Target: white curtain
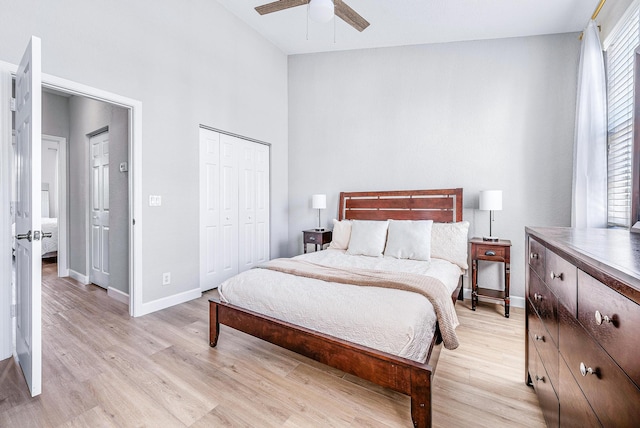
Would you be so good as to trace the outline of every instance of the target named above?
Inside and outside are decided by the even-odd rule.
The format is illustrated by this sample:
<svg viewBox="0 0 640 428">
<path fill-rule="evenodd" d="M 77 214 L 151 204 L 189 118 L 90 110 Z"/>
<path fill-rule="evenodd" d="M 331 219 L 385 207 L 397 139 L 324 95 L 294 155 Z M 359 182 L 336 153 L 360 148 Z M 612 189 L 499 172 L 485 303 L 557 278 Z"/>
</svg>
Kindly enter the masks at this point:
<svg viewBox="0 0 640 428">
<path fill-rule="evenodd" d="M 606 86 L 603 53 L 597 25 L 592 19 L 584 32 L 579 69 L 574 150 L 572 212 L 572 226 L 578 228 L 607 226 L 607 143 L 606 100 Z"/>
</svg>

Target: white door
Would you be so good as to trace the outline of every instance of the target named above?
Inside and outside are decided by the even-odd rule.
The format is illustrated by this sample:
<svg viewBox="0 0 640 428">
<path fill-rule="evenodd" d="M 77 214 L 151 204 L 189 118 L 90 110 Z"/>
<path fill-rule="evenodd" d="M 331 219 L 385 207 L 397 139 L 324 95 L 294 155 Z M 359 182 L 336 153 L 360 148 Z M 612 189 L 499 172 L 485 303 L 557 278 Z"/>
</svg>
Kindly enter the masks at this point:
<svg viewBox="0 0 640 428">
<path fill-rule="evenodd" d="M 16 263 L 16 293 L 17 297 L 16 330 L 16 348 L 18 359 L 32 396 L 40 395 L 42 387 L 41 300 L 41 189 L 41 43 L 39 38 L 32 37 L 17 72 L 16 79 L 16 110 L 15 119 L 17 166 L 16 237 L 15 257 Z"/>
<path fill-rule="evenodd" d="M 270 256 L 270 191 L 270 150 L 269 146 L 262 144 L 254 144 L 256 150 L 255 177 L 255 261 L 258 265 L 269 260 Z"/>
<path fill-rule="evenodd" d="M 201 232 L 200 241 L 200 286 L 202 291 L 206 291 L 216 287 L 222 282 L 221 278 L 222 262 L 221 252 L 222 248 L 220 226 L 220 133 L 200 128 L 200 228 Z"/>
<path fill-rule="evenodd" d="M 220 281 L 226 279 L 238 273 L 238 150 L 236 138 L 225 134 L 221 134 L 220 139 L 221 184 L 220 191 L 220 201 L 221 255 L 222 263 Z"/>
<path fill-rule="evenodd" d="M 240 140 L 238 144 L 241 152 L 239 163 L 239 271 L 247 270 L 257 265 L 268 261 L 269 255 L 269 147 L 263 144 Z"/>
<path fill-rule="evenodd" d="M 239 230 L 239 271 L 244 271 L 249 269 L 255 265 L 255 248 L 256 242 L 255 238 L 256 230 L 255 218 L 256 214 L 255 203 L 255 158 L 256 152 L 254 143 L 239 141 L 237 143 L 240 154 L 239 159 L 239 221 L 240 225 Z"/>
<path fill-rule="evenodd" d="M 104 132 L 90 138 L 91 186 L 90 205 L 90 282 L 107 289 L 109 285 L 109 132 Z"/>
</svg>

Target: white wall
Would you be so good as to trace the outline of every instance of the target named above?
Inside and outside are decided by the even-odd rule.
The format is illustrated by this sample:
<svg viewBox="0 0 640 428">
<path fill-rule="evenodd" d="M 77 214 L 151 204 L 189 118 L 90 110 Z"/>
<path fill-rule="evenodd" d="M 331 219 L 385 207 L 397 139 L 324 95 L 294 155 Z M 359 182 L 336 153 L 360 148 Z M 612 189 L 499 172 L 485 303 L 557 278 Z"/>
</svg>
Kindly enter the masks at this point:
<svg viewBox="0 0 640 428">
<path fill-rule="evenodd" d="M 287 251 L 288 236 L 287 115 L 287 60 L 285 55 L 232 15 L 217 2 L 209 0 L 193 0 L 187 3 L 177 0 L 97 1 L 67 0 L 53 2 L 45 0 L 27 0 L 16 2 L 3 2 L 0 29 L 0 60 L 17 64 L 32 33 L 42 39 L 43 72 L 141 101 L 143 106 L 142 193 L 146 200 L 150 194 L 162 196 L 162 207 L 151 208 L 144 204 L 142 219 L 136 226 L 142 228 L 142 258 L 143 302 L 147 303 L 198 288 L 198 125 L 203 124 L 267 142 L 272 144 L 271 216 L 272 256 L 276 257 Z M 170 271 L 172 280 L 171 286 L 161 286 L 162 273 Z"/>
<path fill-rule="evenodd" d="M 339 191 L 392 190 L 464 187 L 464 219 L 471 221 L 471 235 L 488 234 L 488 212 L 478 212 L 478 191 L 486 189 L 503 189 L 503 210 L 495 215 L 494 234 L 512 240 L 512 296 L 524 296 L 524 227 L 528 225 L 553 226 L 569 225 L 574 118 L 579 43 L 577 33 L 551 36 L 415 46 L 293 56 L 289 57 L 289 156 L 290 254 L 302 253 L 301 230 L 315 226 L 317 212 L 311 209 L 310 198 L 313 193 L 327 193 L 327 209 L 323 215 L 327 226 L 337 213 Z M 493 264 L 480 272 L 480 282 L 490 287 L 496 282 L 500 266 Z"/>
</svg>

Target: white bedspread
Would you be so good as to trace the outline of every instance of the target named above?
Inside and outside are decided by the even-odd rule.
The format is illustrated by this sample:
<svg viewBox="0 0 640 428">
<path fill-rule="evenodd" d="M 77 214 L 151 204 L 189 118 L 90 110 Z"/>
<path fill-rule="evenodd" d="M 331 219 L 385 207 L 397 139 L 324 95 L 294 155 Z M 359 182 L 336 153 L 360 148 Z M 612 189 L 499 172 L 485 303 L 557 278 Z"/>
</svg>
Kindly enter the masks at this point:
<svg viewBox="0 0 640 428">
<path fill-rule="evenodd" d="M 435 329 L 436 317 L 431 303 L 423 296 L 412 292 L 383 288 L 331 283 L 309 278 L 303 278 L 264 269 L 250 269 L 220 284 L 219 291 L 222 301 L 336 337 L 416 361 L 424 362 Z M 320 264 L 331 266 L 407 272 L 427 275 L 440 279 L 452 294 L 458 284 L 461 271 L 459 267 L 445 260 L 434 259 L 430 262 L 348 255 L 342 250 L 328 249 L 296 257 Z"/>
<path fill-rule="evenodd" d="M 42 254 L 44 255 L 48 253 L 55 252 L 58 250 L 58 218 L 41 218 L 41 229 L 43 233 L 49 232 L 53 235 L 49 238 L 41 238 L 42 248 Z"/>
</svg>

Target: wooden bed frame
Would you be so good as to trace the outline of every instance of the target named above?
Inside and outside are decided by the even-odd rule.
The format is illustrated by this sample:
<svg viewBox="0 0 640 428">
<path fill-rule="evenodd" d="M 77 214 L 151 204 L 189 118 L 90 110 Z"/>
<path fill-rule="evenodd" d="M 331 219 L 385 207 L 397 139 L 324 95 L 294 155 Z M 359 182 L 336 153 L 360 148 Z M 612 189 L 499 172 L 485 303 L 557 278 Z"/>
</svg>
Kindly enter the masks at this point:
<svg viewBox="0 0 640 428">
<path fill-rule="evenodd" d="M 223 324 L 361 378 L 410 396 L 413 425 L 422 428 L 431 426 L 431 384 L 442 345 L 439 330 L 434 336 L 427 355 L 426 363 L 420 363 L 356 344 L 222 302 L 217 299 L 210 299 L 210 346 L 215 348 L 219 335 L 219 325 Z M 344 192 L 340 193 L 339 219 L 380 220 L 392 219 L 405 220 L 433 220 L 439 222 L 462 222 L 462 188 L 431 190 L 367 192 Z M 462 299 L 462 276 L 452 296 L 454 303 L 458 298 Z"/>
</svg>

